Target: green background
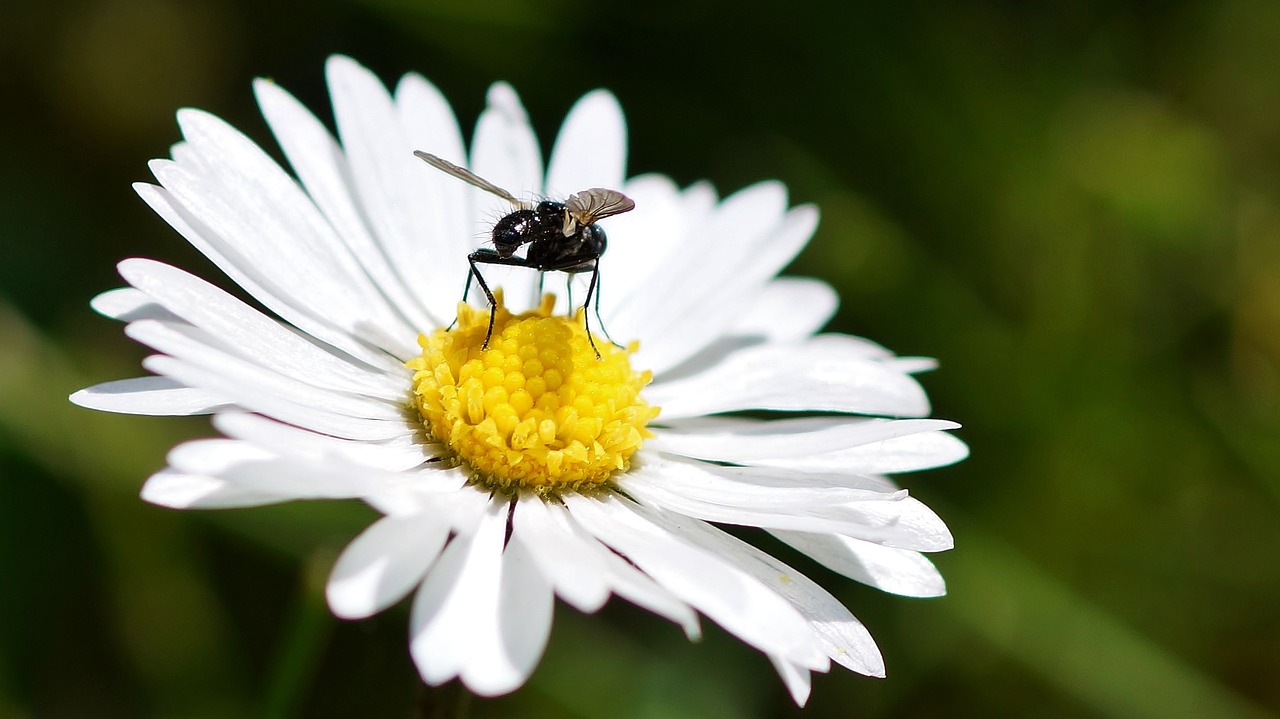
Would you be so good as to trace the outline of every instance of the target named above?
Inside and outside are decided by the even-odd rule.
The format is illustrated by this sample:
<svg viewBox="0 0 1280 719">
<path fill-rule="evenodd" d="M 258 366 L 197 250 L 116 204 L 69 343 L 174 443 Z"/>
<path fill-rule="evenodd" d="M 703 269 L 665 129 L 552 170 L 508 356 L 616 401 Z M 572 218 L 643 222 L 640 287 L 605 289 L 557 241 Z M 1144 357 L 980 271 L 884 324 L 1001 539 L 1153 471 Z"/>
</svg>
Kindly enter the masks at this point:
<svg viewBox="0 0 1280 719">
<path fill-rule="evenodd" d="M 772 176 L 824 210 L 820 232 L 790 271 L 831 281 L 844 300 L 831 329 L 871 337 L 902 353 L 938 356 L 942 369 L 923 378 L 939 416 L 963 421 L 971 459 L 903 482 L 949 521 L 958 547 L 935 558 L 950 584 L 945 599 L 893 598 L 801 563 L 867 622 L 887 658 L 886 681 L 837 672 L 816 677 L 807 717 L 1261 717 L 1280 711 L 1280 3 L 1252 0 L 1188 2 L 664 2 L 348 0 L 305 4 L 234 0 L 8 2 L 0 12 L 0 717 L 411 716 L 451 697 L 423 693 L 408 657 L 404 606 L 364 622 L 337 622 L 325 611 L 320 589 L 335 555 L 372 514 L 351 502 L 220 512 L 173 512 L 142 503 L 136 492 L 175 441 L 210 434 L 207 421 L 108 416 L 71 407 L 66 394 L 91 382 L 134 375 L 143 351 L 86 305 L 95 293 L 119 285 L 112 265 L 125 256 L 159 257 L 211 278 L 220 276 L 130 191 L 178 137 L 173 110 L 196 105 L 220 114 L 277 153 L 251 99 L 250 79 L 271 76 L 328 120 L 322 63 L 330 52 L 350 53 L 389 82 L 414 69 L 439 84 L 469 129 L 493 80 L 509 80 L 520 91 L 546 149 L 571 102 L 596 86 L 612 88 L 628 114 L 632 173 L 663 171 L 683 184 L 707 177 L 724 193 Z M 549 652 L 526 688 L 509 697 L 465 705 L 471 716 L 628 717 L 787 716 L 797 712 L 765 659 L 709 624 L 704 642 L 690 646 L 676 628 L 616 600 L 598 617 L 559 607 Z"/>
</svg>

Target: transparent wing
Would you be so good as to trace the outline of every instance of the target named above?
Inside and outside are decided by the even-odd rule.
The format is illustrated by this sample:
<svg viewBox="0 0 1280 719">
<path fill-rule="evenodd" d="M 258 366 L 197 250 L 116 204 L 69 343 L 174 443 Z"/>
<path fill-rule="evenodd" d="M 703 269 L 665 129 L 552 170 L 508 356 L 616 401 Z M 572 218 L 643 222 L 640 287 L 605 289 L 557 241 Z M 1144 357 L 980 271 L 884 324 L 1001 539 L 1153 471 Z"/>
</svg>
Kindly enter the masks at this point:
<svg viewBox="0 0 1280 719">
<path fill-rule="evenodd" d="M 633 210 L 635 202 L 618 191 L 602 188 L 592 188 L 570 195 L 565 203 L 566 209 L 580 225 L 589 225 L 601 219 Z"/>
<path fill-rule="evenodd" d="M 528 204 L 519 200 L 506 190 L 497 186 L 466 169 L 434 155 L 421 151 L 414 151 L 415 155 L 432 166 L 444 172 L 508 201 L 519 208 L 528 208 Z"/>
</svg>

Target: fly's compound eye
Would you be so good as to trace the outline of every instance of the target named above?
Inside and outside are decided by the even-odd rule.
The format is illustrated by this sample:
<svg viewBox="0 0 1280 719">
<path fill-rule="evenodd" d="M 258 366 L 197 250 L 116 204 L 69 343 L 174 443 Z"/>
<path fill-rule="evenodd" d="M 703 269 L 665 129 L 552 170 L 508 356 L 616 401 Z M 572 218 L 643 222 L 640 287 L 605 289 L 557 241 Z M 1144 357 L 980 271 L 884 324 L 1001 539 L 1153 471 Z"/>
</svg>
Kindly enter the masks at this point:
<svg viewBox="0 0 1280 719">
<path fill-rule="evenodd" d="M 492 240 L 495 248 L 502 257 L 510 256 L 520 245 L 529 241 L 528 233 L 532 212 L 525 210 L 520 210 L 507 215 L 495 224 L 492 231 Z"/>
</svg>

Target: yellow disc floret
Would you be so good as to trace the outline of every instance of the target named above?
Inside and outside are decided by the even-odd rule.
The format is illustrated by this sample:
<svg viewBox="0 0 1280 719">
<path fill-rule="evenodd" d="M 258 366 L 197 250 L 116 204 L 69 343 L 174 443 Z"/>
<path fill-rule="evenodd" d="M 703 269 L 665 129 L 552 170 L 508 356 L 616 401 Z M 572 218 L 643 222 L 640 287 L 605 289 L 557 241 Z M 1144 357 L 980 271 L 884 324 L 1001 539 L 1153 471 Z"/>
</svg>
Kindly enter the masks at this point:
<svg viewBox="0 0 1280 719">
<path fill-rule="evenodd" d="M 540 308 L 514 316 L 498 300 L 493 331 L 487 349 L 483 349 L 490 313 L 460 303 L 456 326 L 419 337 L 422 355 L 406 363 L 412 370 L 417 408 L 431 436 L 449 446 L 459 462 L 471 469 L 477 482 L 503 490 L 530 489 L 542 492 L 580 489 L 607 481 L 615 472 L 626 470 L 632 455 L 651 434 L 645 424 L 659 413 L 642 399 L 639 392 L 652 378 L 650 371 L 633 372 L 628 358 L 638 347 L 634 344 L 625 350 L 598 339 L 599 357 L 587 337 L 582 310 L 573 318 L 552 315 L 554 296 L 546 295 Z"/>
</svg>

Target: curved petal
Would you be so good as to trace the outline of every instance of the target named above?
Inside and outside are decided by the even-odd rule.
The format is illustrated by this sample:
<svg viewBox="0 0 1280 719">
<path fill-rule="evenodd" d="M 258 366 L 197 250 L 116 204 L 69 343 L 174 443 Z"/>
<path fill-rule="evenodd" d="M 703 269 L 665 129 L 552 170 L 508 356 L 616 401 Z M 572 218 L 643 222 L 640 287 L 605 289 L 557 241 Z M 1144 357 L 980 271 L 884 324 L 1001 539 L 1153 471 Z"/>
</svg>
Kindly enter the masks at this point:
<svg viewBox="0 0 1280 719">
<path fill-rule="evenodd" d="M 453 318 L 469 270 L 465 257 L 474 249 L 475 215 L 470 188 L 465 184 L 414 159 L 427 193 L 414 199 L 419 213 L 428 216 L 435 231 L 416 238 L 429 265 L 412 268 L 413 283 L 421 286 L 420 291 L 433 315 L 447 321 Z M 467 157 L 461 132 L 451 108 L 439 90 L 418 74 L 407 74 L 397 85 L 395 99 L 398 115 L 408 141 L 413 150 L 424 150 L 458 163 L 465 163 Z"/>
<path fill-rule="evenodd" d="M 180 269 L 153 260 L 131 259 L 119 263 L 120 274 L 132 285 L 190 324 L 203 330 L 218 340 L 220 346 L 234 349 L 236 354 L 294 377 L 306 378 L 309 383 L 394 401 L 403 401 L 410 373 L 407 369 L 397 374 L 371 367 L 336 350 L 327 351 L 303 338 L 218 288 Z"/>
<path fill-rule="evenodd" d="M 789 460 L 890 441 L 923 433 L 956 428 L 958 424 L 943 420 L 894 420 L 826 416 L 822 417 L 786 418 L 766 421 L 733 417 L 703 417 L 674 422 L 658 432 L 651 445 L 661 451 L 672 452 L 692 457 L 736 463 L 750 463 L 760 460 Z"/>
<path fill-rule="evenodd" d="M 842 536 L 780 530 L 770 530 L 776 537 L 837 573 L 894 594 L 915 597 L 929 597 L 940 596 L 946 593 L 945 581 L 929 559 L 916 551 L 889 547 Z"/>
<path fill-rule="evenodd" d="M 792 604 L 808 622 L 819 638 L 824 650 L 831 659 L 851 670 L 869 676 L 884 677 L 883 659 L 873 639 L 865 627 L 833 596 L 810 579 L 779 560 L 749 544 L 709 525 L 697 522 L 677 525 L 667 522 L 668 530 L 697 538 L 707 546 L 713 547 L 737 566 L 766 584 Z"/>
<path fill-rule="evenodd" d="M 215 394 L 230 397 L 239 406 L 315 432 L 351 439 L 378 441 L 404 437 L 416 431 L 402 421 L 345 415 L 329 411 L 323 404 L 323 398 L 310 391 L 302 392 L 297 401 L 274 393 L 276 389 L 289 386 L 287 382 L 270 377 L 268 373 L 248 369 L 242 374 L 204 368 L 169 356 L 155 355 L 143 360 L 144 368 L 187 386 L 196 387 Z"/>
<path fill-rule="evenodd" d="M 624 182 L 627 148 L 627 136 L 624 115 L 616 98 L 607 90 L 595 90 L 580 98 L 569 112 L 560 130 L 550 156 L 545 193 L 550 198 L 566 198 L 570 194 L 589 188 L 598 187 L 621 190 Z"/>
<path fill-rule="evenodd" d="M 472 144 L 470 170 L 521 199 L 536 199 L 544 194 L 544 180 L 542 158 L 536 138 L 523 107 L 514 89 L 505 83 L 496 83 L 489 89 L 486 108 L 480 115 Z M 522 268 L 503 268 L 489 265 L 484 271 L 490 287 L 504 287 L 506 301 L 513 311 L 518 311 L 527 304 L 536 305 L 535 290 L 538 281 L 537 272 Z M 471 188 L 473 215 L 469 236 L 488 239 L 494 222 L 512 211 L 510 204 L 478 188 Z"/>
<path fill-rule="evenodd" d="M 833 316 L 839 304 L 838 295 L 830 285 L 818 279 L 794 277 L 778 277 L 767 284 L 756 296 L 750 309 L 742 313 L 729 334 L 767 337 L 771 341 L 781 342 L 802 340 L 818 332 Z"/>
<path fill-rule="evenodd" d="M 439 265 L 429 251 L 433 247 L 427 239 L 451 228 L 437 221 L 434 205 L 444 200 L 432 192 L 436 177 L 412 154 L 415 147 L 402 126 L 396 106 L 387 90 L 373 73 L 349 58 L 334 55 L 327 64 L 326 69 L 339 135 L 350 166 L 353 187 L 361 208 L 392 268 L 421 308 L 444 307 L 435 295 L 446 282 L 457 281 L 438 271 Z M 447 324 L 446 316 L 427 315 L 432 327 Z M 423 287 L 431 288 L 431 293 L 421 291 Z"/>
<path fill-rule="evenodd" d="M 483 696 L 493 696 L 511 691 L 523 683 L 533 668 L 528 659 L 549 621 L 550 586 L 535 572 L 526 571 L 531 564 L 523 559 L 506 560 L 503 549 L 508 511 L 506 503 L 493 502 L 472 536 L 456 536 L 427 577 L 413 607 L 410 650 L 422 676 L 429 684 L 440 684 L 457 675 L 471 690 Z M 530 611 L 526 612 L 513 605 L 511 592 L 529 591 Z M 523 619 L 533 625 L 531 629 L 512 626 Z"/>
<path fill-rule="evenodd" d="M 717 554 L 654 525 L 651 517 L 642 516 L 636 506 L 612 496 L 593 498 L 580 495 L 565 495 L 564 500 L 573 517 L 600 540 L 621 553 L 661 584 L 747 643 L 768 654 L 775 654 L 807 668 L 825 669 L 828 663 L 808 625 L 793 607 L 756 579 L 728 564 Z"/>
<path fill-rule="evenodd" d="M 884 367 L 881 363 L 864 359 L 855 342 L 813 341 L 788 345 L 773 344 L 746 348 L 727 355 L 715 365 L 691 377 L 656 382 L 645 390 L 647 401 L 662 408 L 662 418 L 681 418 L 744 410 L 826 411 L 888 416 L 915 417 L 929 414 L 929 402 L 923 390 L 912 377 Z"/>
<path fill-rule="evenodd" d="M 332 612 L 338 617 L 353 619 L 368 617 L 395 603 L 407 595 L 417 585 L 443 549 L 451 529 L 450 525 L 424 513 L 385 517 L 371 525 L 346 547 L 335 564 L 326 587 L 326 596 Z"/>
<path fill-rule="evenodd" d="M 343 151 L 324 124 L 291 95 L 271 81 L 261 79 L 254 82 L 254 91 L 261 110 L 280 146 L 306 192 L 336 231 L 340 239 L 397 311 L 413 326 L 428 327 L 429 317 L 418 304 L 393 266 L 391 258 L 375 238 L 364 217 L 353 186 L 350 165 Z"/>
<path fill-rule="evenodd" d="M 177 509 L 217 509 L 262 506 L 291 500 L 295 497 L 281 495 L 239 485 L 217 477 L 180 472 L 172 469 L 165 469 L 151 476 L 144 485 L 140 496 L 144 500 L 157 505 Z"/>
<path fill-rule="evenodd" d="M 145 376 L 101 383 L 75 392 L 69 398 L 71 402 L 85 408 L 119 413 L 158 416 L 182 416 L 208 414 L 231 404 L 231 400 L 213 391 L 186 386 L 168 377 Z"/>
</svg>

